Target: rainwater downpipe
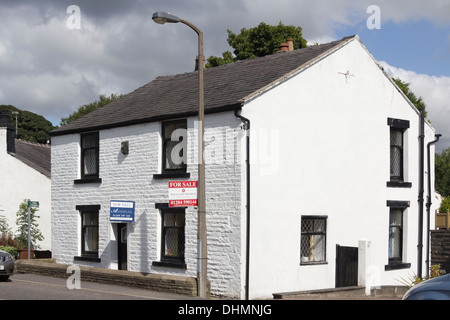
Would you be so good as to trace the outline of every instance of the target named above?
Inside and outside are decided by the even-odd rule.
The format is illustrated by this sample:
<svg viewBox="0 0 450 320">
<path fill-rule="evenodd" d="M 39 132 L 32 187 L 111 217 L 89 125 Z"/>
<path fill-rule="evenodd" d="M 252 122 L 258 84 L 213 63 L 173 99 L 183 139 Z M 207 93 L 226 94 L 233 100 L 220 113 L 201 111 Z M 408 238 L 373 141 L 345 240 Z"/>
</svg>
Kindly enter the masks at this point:
<svg viewBox="0 0 450 320">
<path fill-rule="evenodd" d="M 427 187 L 428 191 L 426 207 L 427 213 L 427 254 L 426 258 L 427 278 L 429 277 L 430 267 L 430 263 L 429 259 L 430 249 L 430 208 L 432 204 L 431 197 L 431 178 L 430 149 L 431 145 L 432 145 L 439 141 L 439 138 L 443 135 L 439 134 L 435 134 L 435 140 L 432 141 L 427 144 L 427 173 L 428 171 L 427 180 Z"/>
<path fill-rule="evenodd" d="M 418 201 L 419 205 L 418 224 L 418 243 L 417 247 L 418 251 L 417 266 L 417 277 L 422 278 L 422 270 L 423 248 L 423 205 L 424 201 L 423 197 L 424 191 L 424 140 L 425 136 L 424 131 L 424 122 L 425 120 L 423 108 L 420 113 L 419 136 L 419 188 Z"/>
<path fill-rule="evenodd" d="M 244 117 L 240 113 L 241 109 L 235 109 L 235 116 L 244 122 L 245 122 L 246 138 L 246 255 L 245 286 L 245 299 L 249 301 L 249 291 L 250 257 L 250 130 L 250 120 Z"/>
</svg>

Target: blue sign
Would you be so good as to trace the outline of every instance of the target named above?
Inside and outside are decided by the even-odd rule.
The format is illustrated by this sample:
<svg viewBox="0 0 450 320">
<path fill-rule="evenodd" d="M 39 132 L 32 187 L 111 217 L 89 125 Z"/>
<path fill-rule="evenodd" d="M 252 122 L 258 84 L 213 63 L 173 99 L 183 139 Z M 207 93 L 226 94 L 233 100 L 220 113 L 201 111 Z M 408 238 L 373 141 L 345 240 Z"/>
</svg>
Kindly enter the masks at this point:
<svg viewBox="0 0 450 320">
<path fill-rule="evenodd" d="M 113 222 L 134 222 L 135 202 L 131 201 L 130 201 L 111 200 L 110 205 L 110 221 Z"/>
</svg>

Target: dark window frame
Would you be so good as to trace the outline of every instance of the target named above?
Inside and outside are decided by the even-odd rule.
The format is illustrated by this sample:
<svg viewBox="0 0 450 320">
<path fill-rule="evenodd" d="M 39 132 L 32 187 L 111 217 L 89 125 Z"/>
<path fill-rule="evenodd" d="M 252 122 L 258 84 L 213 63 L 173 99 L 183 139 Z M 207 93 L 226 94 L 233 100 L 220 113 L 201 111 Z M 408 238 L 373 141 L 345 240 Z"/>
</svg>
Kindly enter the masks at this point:
<svg viewBox="0 0 450 320">
<path fill-rule="evenodd" d="M 99 213 L 100 209 L 100 205 L 77 205 L 75 209 L 79 211 L 81 219 L 81 256 L 73 258 L 76 260 L 83 260 L 87 261 L 100 262 L 99 255 L 99 239 L 100 225 L 99 227 L 100 220 Z M 96 242 L 97 251 L 92 251 L 86 250 L 85 243 L 86 235 L 88 232 L 88 230 L 91 230 L 96 229 L 97 238 Z M 85 214 L 90 214 L 95 215 L 96 224 L 85 224 Z"/>
<path fill-rule="evenodd" d="M 161 215 L 161 222 L 160 261 L 153 261 L 151 265 L 157 266 L 170 267 L 186 269 L 187 267 L 185 263 L 185 256 L 186 240 L 185 236 L 186 216 L 186 207 L 175 208 L 171 208 L 164 204 L 159 204 L 155 207 L 160 209 Z M 181 241 L 178 237 L 178 245 L 182 244 L 182 254 L 174 256 L 168 255 L 166 253 L 166 235 L 169 230 L 178 230 L 177 234 L 181 236 Z M 168 214 L 183 215 L 182 220 L 184 224 L 181 226 L 165 226 L 165 220 Z"/>
<path fill-rule="evenodd" d="M 387 205 L 389 208 L 389 217 L 388 240 L 388 253 L 387 251 L 388 259 L 388 264 L 384 266 L 386 271 L 410 268 L 411 264 L 403 261 L 404 250 L 404 217 L 405 211 L 410 205 L 410 201 L 392 201 L 388 200 Z M 392 247 L 391 240 L 393 235 L 393 231 L 394 227 L 396 229 L 399 235 L 400 243 L 398 244 L 399 248 L 399 252 L 398 257 L 391 257 L 392 251 Z M 400 223 L 394 225 L 391 223 L 392 219 L 392 215 L 399 212 L 400 210 Z"/>
<path fill-rule="evenodd" d="M 387 187 L 404 188 L 412 188 L 412 183 L 405 181 L 405 165 L 404 167 L 405 159 L 405 137 L 406 130 L 410 128 L 410 122 L 407 120 L 396 119 L 392 118 L 388 118 L 387 123 L 390 128 L 389 134 L 390 148 L 389 152 L 390 158 L 389 166 L 390 174 L 390 179 L 387 183 Z M 393 169 L 392 170 L 393 163 L 392 159 L 394 155 L 395 150 L 397 150 L 400 157 L 398 165 L 400 170 L 400 175 L 392 175 Z M 392 143 L 392 135 L 396 133 L 401 133 L 401 143 L 400 145 Z"/>
<path fill-rule="evenodd" d="M 169 142 L 172 142 L 171 135 L 166 137 L 166 127 L 170 125 L 183 125 L 185 130 L 187 130 L 187 119 L 180 119 L 176 120 L 166 121 L 161 122 L 162 146 L 162 174 L 171 174 L 186 173 L 187 167 L 187 163 L 182 163 L 180 167 L 176 168 L 166 168 L 167 156 L 167 146 Z M 181 150 L 183 150 L 183 156 L 187 156 L 187 134 L 186 137 L 185 147 Z M 181 143 L 183 140 L 178 141 Z"/>
<path fill-rule="evenodd" d="M 391 127 L 390 130 L 390 158 L 391 156 L 390 165 L 390 182 L 404 182 L 404 131 L 403 129 Z M 392 159 L 397 152 L 399 158 L 398 161 L 399 163 L 394 164 L 395 165 L 399 166 L 399 174 L 397 175 L 393 174 L 393 167 L 392 169 L 393 163 Z M 400 140 L 399 144 L 394 144 L 392 141 L 393 139 L 391 135 L 400 134 Z"/>
<path fill-rule="evenodd" d="M 327 264 L 327 253 L 326 249 L 327 243 L 327 232 L 328 216 L 301 215 L 300 232 L 300 265 L 310 265 Z M 304 261 L 302 257 L 304 256 L 304 247 L 302 243 L 302 239 L 308 236 L 324 236 L 323 251 L 323 260 L 315 261 Z M 305 231 L 303 227 L 303 223 L 305 219 L 312 220 L 313 225 L 312 225 L 311 231 Z M 324 225 L 323 230 L 319 231 L 315 231 L 315 224 L 317 220 L 323 221 Z"/>
<path fill-rule="evenodd" d="M 89 133 L 85 133 L 80 135 L 81 157 L 81 180 L 98 179 L 99 177 L 99 147 L 100 141 L 99 136 L 99 132 L 91 132 Z M 95 173 L 90 174 L 86 174 L 85 171 L 85 156 L 86 152 L 91 150 L 94 150 L 95 154 L 96 164 Z M 89 138 L 93 137 L 95 138 L 97 143 L 96 146 L 90 147 L 85 148 L 83 143 L 85 139 L 89 137 Z"/>
</svg>

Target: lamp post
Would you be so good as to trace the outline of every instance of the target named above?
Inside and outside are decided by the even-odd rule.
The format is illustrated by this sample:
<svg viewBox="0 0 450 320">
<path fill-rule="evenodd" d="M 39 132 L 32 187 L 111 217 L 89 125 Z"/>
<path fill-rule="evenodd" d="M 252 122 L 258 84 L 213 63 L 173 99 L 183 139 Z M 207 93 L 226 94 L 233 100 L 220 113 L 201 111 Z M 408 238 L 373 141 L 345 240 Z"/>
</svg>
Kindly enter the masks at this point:
<svg viewBox="0 0 450 320">
<path fill-rule="evenodd" d="M 161 24 L 170 23 L 176 23 L 180 22 L 190 27 L 197 33 L 198 37 L 198 86 L 199 90 L 198 95 L 199 110 L 198 115 L 198 163 L 198 217 L 197 240 L 197 269 L 198 295 L 203 298 L 209 297 L 209 291 L 207 287 L 207 249 L 206 226 L 205 191 L 205 166 L 203 154 L 204 146 L 204 86 L 203 73 L 204 67 L 203 63 L 204 59 L 203 52 L 203 32 L 190 22 L 168 13 L 164 12 L 155 12 L 152 17 L 155 23 Z"/>
</svg>

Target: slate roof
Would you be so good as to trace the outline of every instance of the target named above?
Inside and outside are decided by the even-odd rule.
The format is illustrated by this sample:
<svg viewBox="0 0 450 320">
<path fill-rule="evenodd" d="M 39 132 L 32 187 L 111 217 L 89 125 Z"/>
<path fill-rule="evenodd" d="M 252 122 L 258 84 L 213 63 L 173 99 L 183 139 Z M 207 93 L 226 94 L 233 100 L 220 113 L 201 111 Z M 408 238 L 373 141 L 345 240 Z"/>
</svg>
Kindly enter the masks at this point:
<svg viewBox="0 0 450 320">
<path fill-rule="evenodd" d="M 15 139 L 15 154 L 10 154 L 27 165 L 39 172 L 43 174 L 49 178 L 51 177 L 51 147 L 46 145 L 24 141 L 19 139 Z"/>
<path fill-rule="evenodd" d="M 193 116 L 198 113 L 198 78 L 197 71 L 179 75 L 160 77 L 115 101 L 60 128 L 51 131 L 52 136 L 96 130 L 162 120 L 171 118 Z M 330 52 L 339 48 L 358 36 L 351 36 L 329 43 L 292 51 L 280 53 L 258 58 L 240 61 L 218 67 L 206 69 L 204 73 L 205 113 L 209 113 L 237 109 L 249 98 L 256 95 L 275 83 L 281 81 L 293 72 L 301 70 Z"/>
</svg>

